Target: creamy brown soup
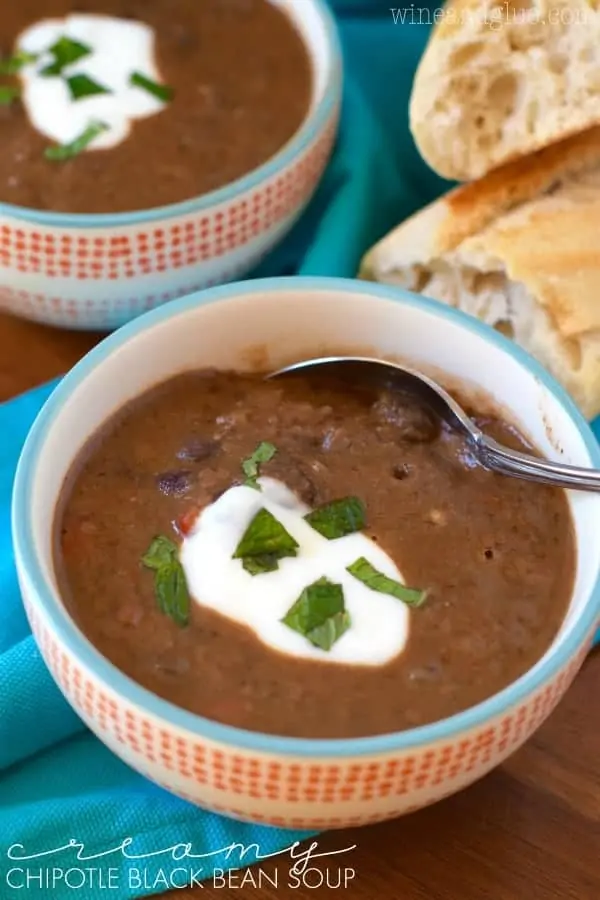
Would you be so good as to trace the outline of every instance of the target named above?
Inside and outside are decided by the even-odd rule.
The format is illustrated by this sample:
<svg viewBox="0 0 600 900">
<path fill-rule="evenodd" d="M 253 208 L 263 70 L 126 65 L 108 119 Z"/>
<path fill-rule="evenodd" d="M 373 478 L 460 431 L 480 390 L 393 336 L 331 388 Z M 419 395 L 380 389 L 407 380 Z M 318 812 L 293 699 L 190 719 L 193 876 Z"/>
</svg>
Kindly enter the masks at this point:
<svg viewBox="0 0 600 900">
<path fill-rule="evenodd" d="M 272 382 L 253 376 L 205 371 L 186 374 L 155 388 L 116 414 L 83 450 L 65 485 L 56 520 L 56 563 L 65 602 L 79 627 L 103 655 L 131 678 L 172 703 L 221 722 L 263 732 L 308 737 L 350 737 L 389 732 L 438 720 L 484 700 L 519 677 L 541 657 L 555 636 L 566 611 L 573 583 L 575 548 L 569 509 L 563 491 L 491 474 L 475 465 L 463 440 L 445 429 L 411 398 L 394 390 L 356 389 L 322 376 L 300 375 Z M 259 475 L 284 483 L 309 509 L 331 510 L 331 502 L 358 497 L 366 520 L 354 524 L 397 564 L 407 585 L 427 592 L 421 604 L 410 608 L 408 637 L 401 653 L 382 665 L 356 665 L 321 658 L 299 658 L 266 645 L 252 630 L 191 597 L 184 620 L 161 606 L 155 572 L 141 562 L 157 534 L 177 548 L 199 521 L 197 515 L 252 475 L 254 463 Z M 480 408 L 478 420 L 489 434 L 517 449 L 528 445 L 510 424 Z M 256 446 L 271 447 L 270 460 L 256 464 Z M 253 584 L 270 576 L 264 572 L 249 576 Z"/>
<path fill-rule="evenodd" d="M 78 213 L 101 213 L 143 209 L 185 200 L 220 187 L 257 167 L 279 150 L 299 128 L 308 110 L 312 84 L 311 62 L 302 40 L 284 11 L 264 0 L 50 0 L 23 0 L 4 4 L 0 18 L 0 64 L 15 55 L 15 40 L 34 23 L 47 18 L 60 18 L 72 13 L 90 13 L 143 22 L 155 31 L 155 59 L 164 85 L 172 90 L 172 97 L 159 113 L 136 121 L 129 136 L 115 147 L 86 151 L 64 161 L 48 160 L 44 153 L 52 142 L 33 127 L 20 97 L 0 104 L 0 200 L 31 208 Z M 0 101 L 3 89 L 19 89 L 19 75 L 0 75 Z"/>
</svg>

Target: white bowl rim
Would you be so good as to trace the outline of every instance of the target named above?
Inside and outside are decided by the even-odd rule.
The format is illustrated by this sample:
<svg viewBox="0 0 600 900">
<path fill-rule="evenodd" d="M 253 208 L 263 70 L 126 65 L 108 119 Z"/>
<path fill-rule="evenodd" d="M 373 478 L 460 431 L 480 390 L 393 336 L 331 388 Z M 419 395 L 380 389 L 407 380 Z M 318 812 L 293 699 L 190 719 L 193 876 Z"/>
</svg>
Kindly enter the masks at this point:
<svg viewBox="0 0 600 900">
<path fill-rule="evenodd" d="M 175 203 L 147 209 L 109 213 L 70 213 L 36 209 L 0 201 L 0 215 L 42 226 L 71 229 L 84 228 L 114 228 L 147 224 L 203 211 L 232 200 L 241 194 L 251 190 L 272 177 L 287 166 L 308 147 L 323 130 L 340 100 L 343 68 L 341 46 L 334 17 L 325 0 L 306 0 L 312 3 L 324 26 L 331 68 L 321 100 L 307 114 L 299 127 L 287 142 L 266 161 L 249 172 L 215 190 Z"/>
<path fill-rule="evenodd" d="M 46 434 L 73 390 L 111 354 L 141 332 L 198 307 L 256 293 L 291 291 L 365 293 L 377 298 L 422 308 L 484 338 L 527 368 L 564 409 L 581 438 L 594 467 L 600 468 L 600 446 L 589 425 L 566 392 L 538 362 L 516 344 L 487 325 L 461 311 L 404 290 L 351 279 L 302 276 L 293 276 L 234 282 L 191 294 L 143 314 L 104 339 L 65 375 L 41 409 L 28 435 L 17 466 L 12 500 L 12 531 L 15 556 L 46 618 L 68 652 L 110 689 L 147 714 L 185 731 L 198 738 L 253 751 L 297 757 L 351 757 L 403 751 L 430 743 L 455 739 L 462 732 L 479 727 L 523 701 L 555 676 L 582 648 L 600 618 L 600 566 L 592 590 L 568 635 L 535 666 L 502 691 L 476 705 L 445 719 L 407 730 L 364 737 L 324 739 L 298 738 L 255 732 L 216 722 L 183 709 L 159 697 L 129 678 L 95 649 L 56 600 L 34 550 L 31 488 L 37 462 L 43 450 Z"/>
</svg>

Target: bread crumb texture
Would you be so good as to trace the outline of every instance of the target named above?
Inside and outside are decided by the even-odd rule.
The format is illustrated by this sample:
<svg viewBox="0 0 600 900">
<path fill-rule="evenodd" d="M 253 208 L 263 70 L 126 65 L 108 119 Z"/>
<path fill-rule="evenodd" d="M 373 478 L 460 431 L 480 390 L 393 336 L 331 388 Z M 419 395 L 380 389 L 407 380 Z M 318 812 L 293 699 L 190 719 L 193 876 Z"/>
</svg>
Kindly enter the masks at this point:
<svg viewBox="0 0 600 900">
<path fill-rule="evenodd" d="M 516 341 L 538 359 L 572 395 L 584 413 L 591 418 L 600 412 L 600 127 L 507 165 L 468 185 L 458 187 L 401 223 L 367 253 L 360 268 L 360 277 L 401 287 L 465 311 Z"/>
<path fill-rule="evenodd" d="M 417 70 L 410 103 L 410 127 L 421 155 L 436 172 L 444 177 L 461 181 L 476 179 L 500 165 L 600 123 L 600 0 L 500 0 L 455 0 L 444 7 Z"/>
</svg>

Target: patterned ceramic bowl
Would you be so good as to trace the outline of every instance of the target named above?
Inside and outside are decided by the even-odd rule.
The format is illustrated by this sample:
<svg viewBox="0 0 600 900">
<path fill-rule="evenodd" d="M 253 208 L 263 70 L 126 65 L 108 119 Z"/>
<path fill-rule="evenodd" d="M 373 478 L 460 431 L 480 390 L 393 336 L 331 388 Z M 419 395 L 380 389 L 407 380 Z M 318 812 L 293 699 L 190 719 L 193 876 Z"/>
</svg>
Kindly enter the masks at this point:
<svg viewBox="0 0 600 900">
<path fill-rule="evenodd" d="M 589 649 L 600 613 L 600 543 L 597 539 L 600 495 L 573 494 L 570 499 L 577 537 L 577 571 L 573 598 L 560 634 L 541 661 L 511 686 L 477 706 L 445 720 L 403 732 L 346 740 L 295 739 L 245 731 L 210 721 L 176 707 L 134 683 L 100 655 L 73 624 L 57 591 L 51 556 L 52 515 L 65 474 L 82 444 L 116 407 L 158 381 L 191 367 L 269 369 L 315 355 L 345 351 L 411 359 L 418 365 L 435 365 L 455 378 L 491 393 L 548 457 L 600 468 L 600 450 L 589 428 L 562 390 L 532 358 L 492 329 L 455 310 L 403 292 L 356 281 L 291 278 L 231 284 L 183 298 L 138 318 L 105 340 L 67 375 L 48 401 L 28 437 L 17 472 L 13 511 L 14 546 L 22 593 L 32 629 L 50 671 L 74 709 L 103 742 L 131 766 L 174 793 L 202 806 L 239 818 L 291 827 L 320 829 L 361 824 L 394 817 L 439 800 L 483 776 L 521 745 L 549 715 L 571 682 Z"/>
<path fill-rule="evenodd" d="M 89 215 L 46 212 L 0 203 L 0 308 L 19 316 L 58 326 L 87 330 L 113 330 L 145 311 L 196 290 L 232 280 L 249 272 L 286 234 L 312 197 L 329 157 L 337 127 L 341 97 L 342 63 L 335 25 L 324 0 L 276 0 L 294 20 L 310 52 L 315 76 L 312 102 L 305 121 L 293 138 L 264 165 L 218 190 L 181 203 L 139 212 Z"/>
</svg>

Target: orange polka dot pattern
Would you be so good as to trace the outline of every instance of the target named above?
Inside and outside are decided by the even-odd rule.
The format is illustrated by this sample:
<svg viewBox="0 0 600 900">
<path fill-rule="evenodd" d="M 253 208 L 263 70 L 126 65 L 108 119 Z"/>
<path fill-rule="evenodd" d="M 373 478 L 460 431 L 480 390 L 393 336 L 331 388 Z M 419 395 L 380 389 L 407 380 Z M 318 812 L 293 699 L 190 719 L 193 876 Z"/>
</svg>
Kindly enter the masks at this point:
<svg viewBox="0 0 600 900">
<path fill-rule="evenodd" d="M 259 186 L 203 211 L 134 226 L 95 228 L 63 228 L 39 225 L 0 215 L 0 307 L 26 317 L 68 327 L 116 327 L 144 311 L 190 291 L 233 280 L 251 269 L 293 222 L 297 213 L 305 206 L 320 179 L 332 148 L 337 120 L 336 113 L 315 141 L 277 174 L 261 182 Z"/>
<path fill-rule="evenodd" d="M 550 714 L 578 671 L 591 645 L 591 636 L 575 658 L 548 683 L 517 706 L 491 722 L 449 740 L 406 751 L 394 751 L 374 757 L 327 759 L 291 758 L 231 747 L 181 731 L 157 720 L 102 686 L 67 654 L 27 603 L 27 613 L 43 657 L 59 686 L 90 728 L 138 771 L 183 798 L 233 817 L 297 829 L 325 829 L 364 824 L 394 817 L 436 801 L 479 778 L 521 745 Z"/>
</svg>

